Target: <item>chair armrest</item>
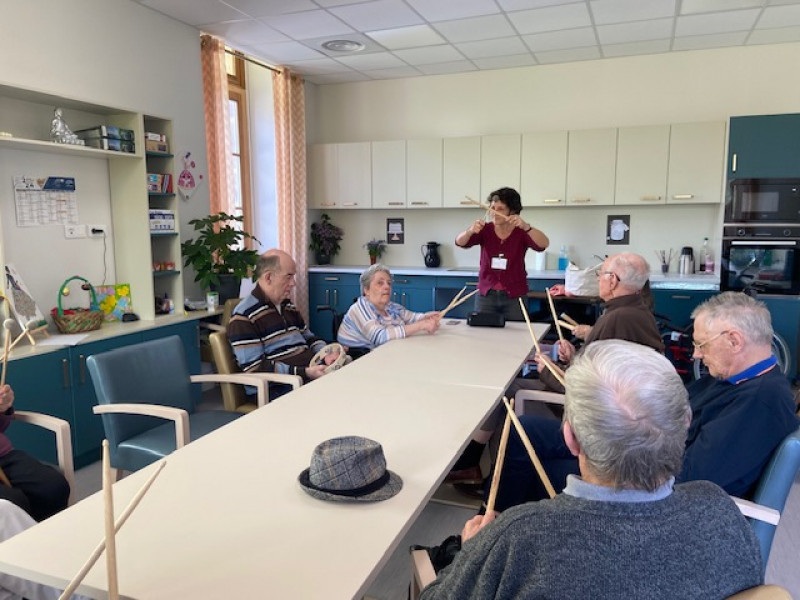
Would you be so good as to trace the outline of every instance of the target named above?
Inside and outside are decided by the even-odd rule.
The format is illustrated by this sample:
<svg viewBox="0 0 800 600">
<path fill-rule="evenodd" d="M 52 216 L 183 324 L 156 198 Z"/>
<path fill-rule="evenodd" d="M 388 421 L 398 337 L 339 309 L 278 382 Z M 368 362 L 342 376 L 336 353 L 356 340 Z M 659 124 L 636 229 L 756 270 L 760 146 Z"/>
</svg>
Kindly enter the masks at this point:
<svg viewBox="0 0 800 600">
<path fill-rule="evenodd" d="M 515 411 L 518 416 L 524 414 L 525 401 L 529 400 L 553 404 L 564 405 L 564 394 L 542 390 L 523 390 L 516 391 L 515 398 Z"/>
<path fill-rule="evenodd" d="M 71 436 L 69 423 L 62 419 L 49 415 L 25 411 L 15 411 L 14 416 L 15 420 L 44 428 L 54 432 L 58 464 L 70 487 L 70 494 L 67 504 L 71 504 L 75 490 L 75 477 Z"/>
<path fill-rule="evenodd" d="M 781 514 L 778 510 L 746 500 L 736 497 L 730 496 L 744 516 L 756 519 L 777 526 L 780 520 Z"/>
<path fill-rule="evenodd" d="M 217 373 L 201 375 L 191 375 L 191 381 L 195 383 L 206 382 L 220 382 L 242 384 L 255 386 L 257 389 L 257 403 L 259 408 L 265 405 L 269 402 L 268 382 L 288 384 L 295 390 L 302 385 L 302 379 L 300 376 L 284 374 L 257 372 L 243 373 L 221 374 Z"/>
<path fill-rule="evenodd" d="M 176 448 L 180 448 L 187 444 L 190 440 L 189 419 L 189 415 L 186 410 L 168 406 L 148 404 L 128 403 L 122 403 L 118 404 L 106 404 L 94 406 L 93 409 L 94 414 L 136 414 L 156 417 L 174 421 L 175 425 L 176 441 Z"/>
<path fill-rule="evenodd" d="M 411 550 L 412 570 L 412 578 L 411 585 L 412 591 L 411 596 L 411 600 L 418 600 L 420 592 L 437 578 L 427 550 Z"/>
<path fill-rule="evenodd" d="M 260 372 L 254 373 L 246 373 L 246 375 L 259 377 L 271 382 L 287 384 L 291 386 L 293 390 L 296 389 L 303 385 L 303 381 L 302 376 L 285 374 Z"/>
</svg>

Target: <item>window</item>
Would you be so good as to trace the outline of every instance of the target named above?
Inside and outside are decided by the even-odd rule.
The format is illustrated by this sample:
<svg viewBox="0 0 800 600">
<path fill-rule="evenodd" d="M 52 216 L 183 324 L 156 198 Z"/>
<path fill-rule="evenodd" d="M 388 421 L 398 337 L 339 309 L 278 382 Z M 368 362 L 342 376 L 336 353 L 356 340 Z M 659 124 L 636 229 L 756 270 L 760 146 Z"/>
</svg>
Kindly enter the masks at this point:
<svg viewBox="0 0 800 600">
<path fill-rule="evenodd" d="M 229 114 L 231 137 L 231 156 L 229 157 L 231 185 L 234 194 L 231 209 L 234 215 L 244 217 L 242 225 L 245 231 L 252 232 L 252 206 L 250 184 L 249 127 L 244 61 L 241 55 L 228 53 L 226 57 L 226 68 L 228 73 L 229 93 Z"/>
</svg>

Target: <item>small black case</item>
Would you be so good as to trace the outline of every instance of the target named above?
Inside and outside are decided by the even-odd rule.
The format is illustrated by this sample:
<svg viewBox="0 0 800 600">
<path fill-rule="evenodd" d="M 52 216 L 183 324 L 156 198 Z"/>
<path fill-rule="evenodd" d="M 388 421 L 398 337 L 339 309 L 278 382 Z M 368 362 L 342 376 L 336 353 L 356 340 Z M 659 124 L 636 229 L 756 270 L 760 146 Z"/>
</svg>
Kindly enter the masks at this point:
<svg viewBox="0 0 800 600">
<path fill-rule="evenodd" d="M 505 319 L 504 315 L 497 313 L 489 313 L 471 312 L 467 318 L 467 324 L 471 326 L 482 327 L 505 327 Z"/>
</svg>

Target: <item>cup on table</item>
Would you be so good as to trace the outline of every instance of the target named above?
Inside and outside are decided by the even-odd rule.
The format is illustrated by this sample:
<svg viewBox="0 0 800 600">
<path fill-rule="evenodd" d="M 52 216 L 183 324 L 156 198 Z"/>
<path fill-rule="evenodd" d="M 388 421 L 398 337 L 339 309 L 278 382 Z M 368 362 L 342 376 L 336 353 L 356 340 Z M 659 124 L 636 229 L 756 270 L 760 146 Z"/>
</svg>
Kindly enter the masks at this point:
<svg viewBox="0 0 800 600">
<path fill-rule="evenodd" d="M 662 274 L 664 274 L 668 273 L 669 269 L 669 265 L 667 264 L 661 264 L 661 270 Z"/>
<path fill-rule="evenodd" d="M 207 310 L 210 312 L 216 311 L 219 306 L 219 294 L 216 292 L 207 292 L 206 297 Z"/>
</svg>

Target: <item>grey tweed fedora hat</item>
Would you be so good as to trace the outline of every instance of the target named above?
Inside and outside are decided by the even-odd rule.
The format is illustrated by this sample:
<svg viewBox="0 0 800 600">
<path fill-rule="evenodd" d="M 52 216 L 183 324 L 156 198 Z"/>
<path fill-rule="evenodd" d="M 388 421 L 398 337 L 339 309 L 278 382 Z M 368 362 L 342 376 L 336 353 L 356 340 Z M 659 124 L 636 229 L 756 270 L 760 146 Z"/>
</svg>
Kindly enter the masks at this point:
<svg viewBox="0 0 800 600">
<path fill-rule="evenodd" d="M 298 480 L 303 490 L 313 497 L 324 500 L 347 502 L 367 502 L 384 500 L 392 497 L 400 491 L 403 485 L 402 480 L 398 475 L 386 469 L 386 462 L 382 447 L 379 443 L 363 437 L 353 436 L 346 436 L 328 440 L 319 444 L 313 451 L 310 467 L 306 469 L 299 475 Z"/>
</svg>

